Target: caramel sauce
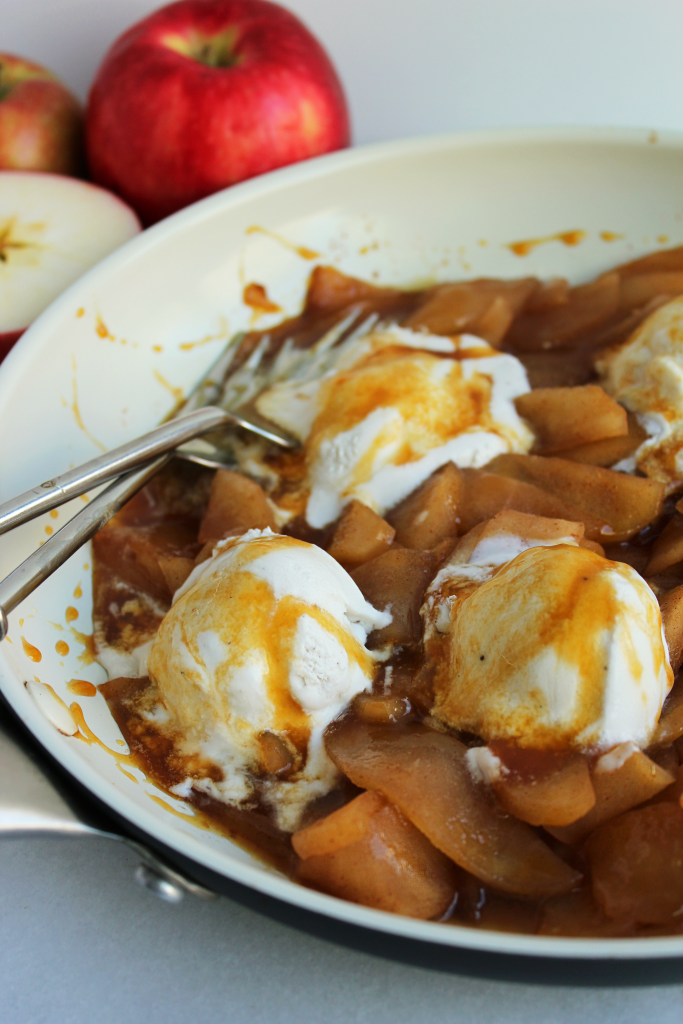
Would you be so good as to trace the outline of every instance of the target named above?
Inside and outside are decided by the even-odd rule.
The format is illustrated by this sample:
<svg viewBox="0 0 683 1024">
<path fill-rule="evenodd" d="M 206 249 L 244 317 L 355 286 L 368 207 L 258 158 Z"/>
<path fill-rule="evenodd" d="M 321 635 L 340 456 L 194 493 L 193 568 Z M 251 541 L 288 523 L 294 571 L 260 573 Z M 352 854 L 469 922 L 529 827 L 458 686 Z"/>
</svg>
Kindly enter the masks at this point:
<svg viewBox="0 0 683 1024">
<path fill-rule="evenodd" d="M 505 247 L 518 256 L 523 257 L 528 255 L 534 250 L 541 245 L 553 242 L 558 241 L 567 246 L 574 247 L 584 240 L 586 236 L 586 232 L 582 230 L 570 230 L 572 231 L 561 232 L 537 238 L 508 243 Z"/>
<path fill-rule="evenodd" d="M 252 308 L 257 314 L 264 313 L 275 313 L 280 311 L 281 307 L 268 298 L 266 289 L 263 285 L 251 282 L 245 285 L 243 292 L 243 300 L 244 304 Z"/>
<path fill-rule="evenodd" d="M 56 642 L 55 647 L 56 652 L 61 656 L 66 656 L 69 652 L 69 646 L 64 640 L 60 640 Z"/>
<path fill-rule="evenodd" d="M 248 228 L 246 232 L 247 235 L 262 234 L 276 241 L 305 260 L 316 260 L 321 254 L 303 245 L 298 245 L 276 233 L 260 226 L 255 225 Z"/>
<path fill-rule="evenodd" d="M 78 584 L 74 590 L 73 594 L 74 598 L 78 599 L 83 596 L 82 595 L 83 593 L 82 588 L 80 584 Z"/>
<path fill-rule="evenodd" d="M 38 648 L 31 644 L 22 636 L 21 640 L 23 649 L 26 656 L 32 661 L 36 663 L 40 662 L 42 659 L 42 653 Z"/>
<path fill-rule="evenodd" d="M 117 340 L 111 333 L 103 321 L 101 316 L 98 314 L 95 321 L 95 330 L 97 335 L 101 338 L 113 341 Z"/>
<path fill-rule="evenodd" d="M 611 242 L 623 239 L 625 235 L 617 233 L 610 231 L 601 231 L 599 236 L 602 241 L 610 243 Z"/>
<path fill-rule="evenodd" d="M 79 617 L 79 613 L 77 609 L 72 606 L 67 606 L 65 613 L 65 619 L 68 624 L 74 621 Z"/>
<path fill-rule="evenodd" d="M 87 680 L 75 679 L 71 679 L 67 684 L 67 689 L 75 695 L 85 697 L 94 697 L 97 693 L 97 689 L 95 685 Z"/>
<path fill-rule="evenodd" d="M 149 679 L 113 679 L 99 687 L 131 751 L 127 756 L 102 744 L 87 725 L 78 703 L 70 708 L 79 727 L 78 739 L 98 744 L 113 755 L 126 778 L 135 780 L 134 766 L 163 792 L 149 795 L 154 802 L 191 825 L 224 834 L 292 877 L 296 863 L 289 836 L 277 829 L 256 785 L 254 804 L 248 808 L 226 804 L 193 787 L 184 802 L 196 813 L 185 814 L 163 798 L 164 791 L 177 801 L 172 787 L 189 780 L 221 779 L 221 770 L 215 765 L 183 754 L 178 738 L 158 728 L 149 713 L 158 704 L 158 692 Z M 174 464 L 137 495 L 93 541 L 93 574 L 95 638 L 86 638 L 91 646 L 106 643 L 129 650 L 155 634 L 170 602 L 143 573 L 124 579 L 119 547 L 107 548 L 108 531 L 123 525 L 145 531 L 163 522 L 179 525 L 195 538 L 206 503 L 211 475 L 204 471 Z M 448 920 L 469 926 L 530 933 L 593 936 L 616 933 L 592 899 L 587 879 L 575 892 L 544 904 L 503 896 L 463 872 L 462 889 Z M 399 648 L 378 673 L 371 699 L 362 701 L 348 715 L 375 715 L 396 730 L 417 722 L 444 730 L 443 724 L 432 718 L 435 674 L 420 645 Z M 324 307 L 308 303 L 301 315 L 268 330 L 271 355 L 290 337 L 302 348 L 314 343 L 354 305 L 402 323 L 431 291 L 408 293 L 385 289 L 370 297 L 355 285 L 349 285 L 347 300 Z M 281 480 L 277 503 L 301 510 L 302 452 L 277 454 L 276 461 Z M 672 504 L 658 522 L 630 541 L 607 549 L 608 557 L 645 564 L 653 543 L 673 511 Z M 307 807 L 302 825 L 307 825 L 346 803 L 359 792 L 343 777 L 337 789 Z M 282 655 L 275 660 L 284 665 L 293 622 L 300 611 L 295 602 L 282 601 L 274 629 Z M 268 682 L 268 692 L 283 720 L 296 715 L 289 690 L 277 666 Z M 260 734 L 266 764 L 273 774 L 290 771 L 289 748 Z M 576 246 L 586 235 L 576 230 L 510 245 L 515 255 L 525 255 L 537 245 L 553 241 Z M 580 850 L 543 835 L 549 846 L 579 870 L 586 871 Z M 325 536 L 311 532 L 300 519 L 294 519 L 283 532 L 325 545 Z M 253 331 L 244 336 L 234 366 L 242 365 L 265 334 Z M 383 397 L 379 380 L 373 396 L 358 394 L 355 414 L 340 404 L 340 415 L 354 415 Z M 318 255 L 255 226 L 247 232 L 267 234 L 308 260 Z M 528 751 L 519 771 L 542 773 L 549 763 L 547 753 L 530 762 Z M 301 750 L 307 741 L 307 724 L 302 713 L 290 739 Z M 256 614 L 267 597 L 260 588 L 249 585 L 249 609 Z M 648 934 L 654 930 L 630 924 L 618 934 Z M 467 745 L 481 745 L 479 736 L 458 732 L 457 737 Z M 567 379 L 572 369 L 559 364 L 560 384 L 585 382 Z M 661 587 L 678 586 L 682 579 L 673 575 Z M 314 613 L 327 630 L 332 626 L 322 613 Z M 181 391 L 160 380 L 176 398 Z M 238 618 L 229 627 L 239 639 Z M 662 932 L 670 935 L 677 924 Z"/>
<path fill-rule="evenodd" d="M 72 398 L 71 409 L 78 427 L 102 452 L 106 452 L 106 446 L 96 439 L 87 428 L 82 418 L 78 400 L 78 389 L 75 357 L 72 353 Z"/>
</svg>

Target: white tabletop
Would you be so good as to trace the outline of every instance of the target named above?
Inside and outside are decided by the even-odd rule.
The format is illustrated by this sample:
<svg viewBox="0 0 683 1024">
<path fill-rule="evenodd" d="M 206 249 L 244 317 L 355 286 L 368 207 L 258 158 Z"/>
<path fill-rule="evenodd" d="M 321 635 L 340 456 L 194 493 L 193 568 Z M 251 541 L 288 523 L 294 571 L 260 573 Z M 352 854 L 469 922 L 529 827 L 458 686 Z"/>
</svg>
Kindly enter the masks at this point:
<svg viewBox="0 0 683 1024">
<path fill-rule="evenodd" d="M 615 1024 L 650 1021 L 679 1024 L 683 1007 L 683 985 L 648 988 L 576 988 L 494 982 L 395 963 L 302 934 L 225 898 L 209 904 L 189 896 L 179 905 L 165 904 L 133 883 L 134 855 L 119 844 L 86 839 L 7 841 L 0 846 L 0 1017 L 4 1024 L 95 1024 L 125 1021 L 221 1021 L 278 1024 L 301 1022 L 396 1024 L 437 1021 Z M 343 78 L 351 106 L 357 143 L 464 128 L 522 124 L 611 124 L 683 129 L 683 4 L 670 0 L 401 0 L 288 0 L 287 6 L 304 19 L 329 50 Z M 41 61 L 56 70 L 82 97 L 109 42 L 126 27 L 159 4 L 153 0 L 0 0 L 0 48 Z"/>
</svg>

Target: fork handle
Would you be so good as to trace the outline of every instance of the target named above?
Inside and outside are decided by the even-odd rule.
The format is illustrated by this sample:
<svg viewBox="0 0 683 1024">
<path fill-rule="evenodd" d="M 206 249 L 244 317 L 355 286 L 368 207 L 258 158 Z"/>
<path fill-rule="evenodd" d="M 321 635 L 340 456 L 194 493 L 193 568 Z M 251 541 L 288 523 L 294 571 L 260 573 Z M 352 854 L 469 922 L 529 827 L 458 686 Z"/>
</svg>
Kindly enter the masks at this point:
<svg viewBox="0 0 683 1024">
<path fill-rule="evenodd" d="M 8 628 L 7 615 L 42 582 L 47 578 L 90 538 L 139 490 L 171 459 L 172 455 L 168 453 L 160 456 L 142 468 L 130 473 L 111 484 L 45 542 L 0 583 L 0 640 L 5 638 Z"/>
<path fill-rule="evenodd" d="M 0 505 L 0 534 L 5 532 L 84 493 L 91 488 L 136 468 L 183 443 L 227 424 L 236 422 L 235 416 L 215 407 L 208 406 L 170 421 L 144 435 L 106 453 L 53 479 L 47 481 Z"/>
</svg>

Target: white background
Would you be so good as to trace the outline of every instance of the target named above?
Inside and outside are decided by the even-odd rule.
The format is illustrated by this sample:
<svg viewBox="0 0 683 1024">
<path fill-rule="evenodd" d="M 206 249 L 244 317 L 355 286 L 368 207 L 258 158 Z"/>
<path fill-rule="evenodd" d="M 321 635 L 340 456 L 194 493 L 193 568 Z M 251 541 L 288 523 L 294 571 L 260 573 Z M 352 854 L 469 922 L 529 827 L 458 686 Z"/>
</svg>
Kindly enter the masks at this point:
<svg viewBox="0 0 683 1024">
<path fill-rule="evenodd" d="M 300 935 L 225 900 L 209 905 L 190 898 L 178 907 L 167 906 L 133 885 L 134 857 L 126 851 L 99 841 L 11 841 L 0 847 L 0 1020 L 9 1024 L 219 1021 L 277 1024 L 449 1021 L 612 1024 L 679 1024 L 683 1007 L 683 986 L 654 989 L 555 989 L 480 981 L 393 964 Z M 683 129 L 683 0 L 290 0 L 288 7 L 303 18 L 328 49 L 341 74 L 351 106 L 356 143 L 455 129 L 523 124 L 611 124 Z M 147 0 L 0 0 L 0 50 L 39 60 L 60 74 L 83 97 L 105 50 L 118 33 L 158 5 Z"/>
<path fill-rule="evenodd" d="M 464 128 L 566 123 L 683 128 L 683 2 L 679 0 L 290 0 L 284 5 L 300 16 L 326 46 L 341 74 L 350 102 L 357 143 Z M 155 0 L 0 0 L 0 49 L 33 58 L 50 66 L 84 98 L 103 53 L 122 30 L 161 4 Z"/>
</svg>

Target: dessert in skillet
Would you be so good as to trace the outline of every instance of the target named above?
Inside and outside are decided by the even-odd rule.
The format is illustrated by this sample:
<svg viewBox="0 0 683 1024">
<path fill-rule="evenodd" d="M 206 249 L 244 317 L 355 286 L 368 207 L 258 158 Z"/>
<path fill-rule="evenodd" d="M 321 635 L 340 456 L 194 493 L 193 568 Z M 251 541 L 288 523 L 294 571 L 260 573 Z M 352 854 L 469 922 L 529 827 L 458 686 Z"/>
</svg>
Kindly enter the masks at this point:
<svg viewBox="0 0 683 1024">
<path fill-rule="evenodd" d="M 683 249 L 655 253 L 572 289 L 560 279 L 456 282 L 412 292 L 372 286 L 322 266 L 313 271 L 303 313 L 266 333 L 251 332 L 239 342 L 225 391 L 300 439 L 300 451 L 283 453 L 243 437 L 234 438 L 235 470 L 172 466 L 143 490 L 94 540 L 94 592 L 97 653 L 111 680 L 101 687 L 136 759 L 151 779 L 301 883 L 367 906 L 426 919 L 551 935 L 621 936 L 681 933 L 683 926 L 683 621 L 683 298 Z M 252 369 L 259 361 L 276 369 L 259 377 Z"/>
</svg>

